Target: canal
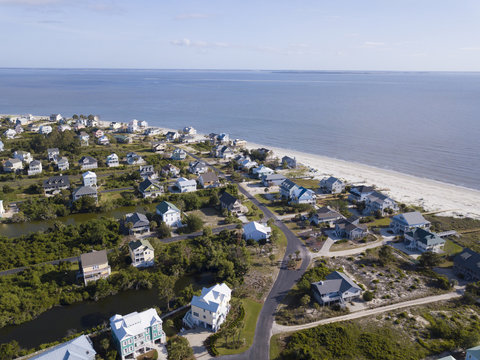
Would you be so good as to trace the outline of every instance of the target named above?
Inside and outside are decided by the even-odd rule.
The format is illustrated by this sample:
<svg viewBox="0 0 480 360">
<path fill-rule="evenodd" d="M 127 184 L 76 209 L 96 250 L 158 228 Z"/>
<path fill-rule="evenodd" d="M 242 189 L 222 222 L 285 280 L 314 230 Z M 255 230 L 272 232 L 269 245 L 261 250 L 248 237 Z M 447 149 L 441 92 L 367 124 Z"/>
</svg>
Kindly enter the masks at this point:
<svg viewBox="0 0 480 360">
<path fill-rule="evenodd" d="M 45 221 L 36 221 L 17 223 L 0 223 L 0 234 L 9 237 L 16 237 L 28 234 L 28 233 L 47 230 L 50 227 L 57 221 L 58 221 L 66 225 L 85 223 L 101 216 L 104 217 L 112 217 L 120 220 L 125 214 L 133 212 L 153 212 L 157 203 L 152 204 L 147 204 L 135 206 L 119 207 L 107 212 L 99 214 L 97 213 L 90 213 L 72 214 L 67 216 Z"/>
<path fill-rule="evenodd" d="M 16 340 L 22 348 L 30 349 L 43 344 L 59 340 L 66 336 L 95 327 L 103 323 L 108 323 L 110 317 L 116 314 L 126 314 L 159 305 L 157 288 L 145 290 L 132 290 L 121 292 L 115 295 L 104 298 L 96 302 L 91 301 L 65 306 L 55 307 L 45 312 L 33 320 L 17 325 L 8 326 L 0 329 L 0 343 L 5 343 Z M 176 284 L 175 288 L 182 288 L 192 283 L 195 290 L 200 289 L 205 286 L 211 286 L 214 281 L 214 274 L 210 273 L 197 274 L 199 275 L 180 278 Z"/>
</svg>

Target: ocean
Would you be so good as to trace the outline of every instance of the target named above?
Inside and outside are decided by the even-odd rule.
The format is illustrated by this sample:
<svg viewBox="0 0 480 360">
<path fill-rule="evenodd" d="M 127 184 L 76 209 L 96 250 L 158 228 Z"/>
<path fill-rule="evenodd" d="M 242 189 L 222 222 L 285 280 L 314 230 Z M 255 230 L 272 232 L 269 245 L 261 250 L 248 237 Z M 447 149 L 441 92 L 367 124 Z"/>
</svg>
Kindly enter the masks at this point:
<svg viewBox="0 0 480 360">
<path fill-rule="evenodd" d="M 306 72 L 284 71 L 202 71 L 79 69 L 0 69 L 0 113 L 47 115 L 53 112 L 70 116 L 74 114 L 98 114 L 102 120 L 127 122 L 134 118 L 148 121 L 151 125 L 179 129 L 190 124 L 202 133 L 225 132 L 234 138 L 243 138 L 255 143 L 291 149 L 369 165 L 480 190 L 480 73 L 402 72 Z"/>
</svg>

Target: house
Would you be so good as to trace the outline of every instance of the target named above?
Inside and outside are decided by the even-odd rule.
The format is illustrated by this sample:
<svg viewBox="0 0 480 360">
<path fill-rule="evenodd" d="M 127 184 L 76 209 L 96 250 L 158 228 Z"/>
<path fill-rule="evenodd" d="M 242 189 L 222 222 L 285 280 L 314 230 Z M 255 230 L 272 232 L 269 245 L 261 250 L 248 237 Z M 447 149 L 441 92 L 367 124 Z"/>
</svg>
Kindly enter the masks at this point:
<svg viewBox="0 0 480 360">
<path fill-rule="evenodd" d="M 96 116 L 93 118 L 88 118 L 86 122 L 86 126 L 89 127 L 94 127 L 98 126 L 98 117 Z"/>
<path fill-rule="evenodd" d="M 171 159 L 174 160 L 185 160 L 187 155 L 185 151 L 183 149 L 179 149 L 177 148 L 172 152 Z"/>
<path fill-rule="evenodd" d="M 153 180 L 158 178 L 158 175 L 155 170 L 153 165 L 141 165 L 139 168 L 140 175 L 144 180 L 148 178 L 149 178 Z"/>
<path fill-rule="evenodd" d="M 51 114 L 49 118 L 51 122 L 57 122 L 63 119 L 62 115 L 60 114 Z"/>
<path fill-rule="evenodd" d="M 280 188 L 280 193 L 283 199 L 291 199 L 294 194 L 299 192 L 300 187 L 292 181 L 288 179 L 287 179 L 281 183 Z"/>
<path fill-rule="evenodd" d="M 252 239 L 253 240 L 257 241 L 257 242 L 263 239 L 267 240 L 270 238 L 272 231 L 270 227 L 264 224 L 254 221 L 253 221 L 243 225 L 243 235 L 246 240 Z"/>
<path fill-rule="evenodd" d="M 316 195 L 314 191 L 313 190 L 302 187 L 298 187 L 292 194 L 289 203 L 297 205 L 302 204 L 308 204 L 315 205 L 316 203 Z"/>
<path fill-rule="evenodd" d="M 312 292 L 315 299 L 320 305 L 328 305 L 336 303 L 344 304 L 354 299 L 359 298 L 362 292 L 361 288 L 350 278 L 342 272 L 335 271 L 326 276 L 325 280 L 312 283 L 311 286 Z"/>
<path fill-rule="evenodd" d="M 219 143 L 228 143 L 230 139 L 228 134 L 224 133 L 222 133 L 218 135 L 216 139 Z"/>
<path fill-rule="evenodd" d="M 0 152 L 3 152 L 5 148 L 4 149 L 4 144 L 0 139 Z"/>
<path fill-rule="evenodd" d="M 367 227 L 358 223 L 358 219 L 354 220 L 350 219 L 341 219 L 335 223 L 335 232 L 336 236 L 347 239 L 352 240 L 358 240 L 364 238 L 367 234 Z"/>
<path fill-rule="evenodd" d="M 375 214 L 376 212 L 380 212 L 381 216 L 388 212 L 398 212 L 399 208 L 396 202 L 388 196 L 374 190 L 372 193 L 366 196 L 365 201 L 365 207 L 364 214 Z"/>
<path fill-rule="evenodd" d="M 475 282 L 480 281 L 480 254 L 468 248 L 464 248 L 463 251 L 455 256 L 453 269 L 455 273 L 460 275 L 468 281 L 473 281 Z"/>
<path fill-rule="evenodd" d="M 248 210 L 245 206 L 241 204 L 240 200 L 235 197 L 229 193 L 228 192 L 224 192 L 220 197 L 219 202 L 220 200 L 220 205 L 222 210 L 226 209 L 229 212 L 236 215 L 240 215 L 247 212 Z"/>
<path fill-rule="evenodd" d="M 98 138 L 97 142 L 100 146 L 101 145 L 107 146 L 111 144 L 110 143 L 109 138 L 105 135 L 104 135 L 99 138 Z"/>
<path fill-rule="evenodd" d="M 430 227 L 430 222 L 425 219 L 420 212 L 414 211 L 393 216 L 390 225 L 390 227 L 394 233 L 404 233 L 412 230 L 416 228 L 422 228 L 428 230 Z"/>
<path fill-rule="evenodd" d="M 174 131 L 170 131 L 166 133 L 166 140 L 169 141 L 174 141 L 178 139 L 179 139 L 180 135 L 178 132 Z"/>
<path fill-rule="evenodd" d="M 24 131 L 23 127 L 20 125 L 16 125 L 14 130 L 15 130 L 16 133 L 19 134 L 23 133 Z"/>
<path fill-rule="evenodd" d="M 198 181 L 203 188 L 213 188 L 220 187 L 221 184 L 217 175 L 215 172 L 207 172 L 203 174 L 202 174 L 198 177 Z"/>
<path fill-rule="evenodd" d="M 248 171 L 252 168 L 259 166 L 257 165 L 259 164 L 255 161 L 253 161 L 248 157 L 246 157 L 244 158 L 238 162 L 239 165 L 243 170 Z"/>
<path fill-rule="evenodd" d="M 81 171 L 82 170 L 94 169 L 98 167 L 98 164 L 96 159 L 90 156 L 83 156 L 79 161 L 79 166 L 81 167 Z"/>
<path fill-rule="evenodd" d="M 193 135 L 187 135 L 183 134 L 185 135 L 181 135 L 180 141 L 183 143 L 195 143 L 197 141 L 195 136 Z"/>
<path fill-rule="evenodd" d="M 205 162 L 199 161 L 194 161 L 189 163 L 189 172 L 193 174 L 198 175 L 204 173 L 205 173 L 208 171 L 208 167 Z"/>
<path fill-rule="evenodd" d="M 290 169 L 294 169 L 297 167 L 297 163 L 296 158 L 292 158 L 288 156 L 284 156 L 283 158 L 282 156 L 281 162 L 282 166 L 286 167 Z"/>
<path fill-rule="evenodd" d="M 103 130 L 99 129 L 94 132 L 94 136 L 98 139 L 104 136 L 105 134 Z"/>
<path fill-rule="evenodd" d="M 8 129 L 3 133 L 3 137 L 4 136 L 8 139 L 14 139 L 17 134 L 15 130 L 13 129 Z"/>
<path fill-rule="evenodd" d="M 158 181 L 147 178 L 139 184 L 139 191 L 142 195 L 144 198 L 155 197 L 162 195 L 164 192 L 163 184 L 162 186 Z"/>
<path fill-rule="evenodd" d="M 2 218 L 6 211 L 5 211 L 3 203 L 3 200 L 0 200 L 0 218 Z"/>
<path fill-rule="evenodd" d="M 73 126 L 73 130 L 77 132 L 80 130 L 85 129 L 85 125 L 82 123 L 78 122 L 78 119 L 77 121 Z M 34 131 L 33 129 L 32 131 Z"/>
<path fill-rule="evenodd" d="M 119 158 L 117 154 L 113 153 L 109 155 L 108 155 L 106 159 L 106 163 L 107 167 L 118 167 L 119 165 Z"/>
<path fill-rule="evenodd" d="M 64 360 L 95 360 L 96 356 L 96 352 L 93 346 L 93 344 L 88 335 L 82 335 L 69 341 L 60 344 L 50 348 L 48 350 L 44 351 L 37 355 L 30 358 L 30 360 L 55 360 L 59 359 Z"/>
<path fill-rule="evenodd" d="M 272 174 L 270 175 L 265 176 L 262 178 L 262 182 L 265 187 L 278 186 L 280 186 L 286 179 L 286 177 L 284 175 L 280 174 Z"/>
<path fill-rule="evenodd" d="M 129 213 L 125 215 L 125 219 L 124 224 L 128 231 L 128 235 L 134 235 L 148 233 L 150 230 L 150 223 L 148 219 L 145 215 L 141 213 L 136 212 L 134 213 Z M 130 228 L 128 225 L 130 222 L 132 225 Z"/>
<path fill-rule="evenodd" d="M 333 226 L 334 223 L 339 220 L 344 219 L 343 215 L 327 207 L 320 207 L 316 212 L 309 220 L 310 222 L 315 224 L 316 225 L 325 224 L 329 226 Z"/>
<path fill-rule="evenodd" d="M 33 158 L 30 152 L 20 151 L 15 151 L 13 155 L 13 157 L 19 160 L 28 164 L 33 161 Z"/>
<path fill-rule="evenodd" d="M 82 177 L 84 186 L 97 187 L 97 176 L 94 172 L 90 171 L 88 171 L 84 173 L 83 172 Z"/>
<path fill-rule="evenodd" d="M 122 128 L 122 123 L 118 122 L 110 122 L 109 127 L 110 129 L 116 131 L 114 130 L 118 130 Z"/>
<path fill-rule="evenodd" d="M 229 147 L 228 146 L 220 144 L 215 146 L 212 150 L 212 155 L 217 158 L 220 158 L 228 160 L 233 158 L 235 155 L 233 150 Z"/>
<path fill-rule="evenodd" d="M 44 134 L 45 135 L 50 134 L 53 130 L 51 126 L 49 125 L 42 125 L 41 127 L 40 125 L 39 132 L 40 134 Z"/>
<path fill-rule="evenodd" d="M 68 176 L 64 176 L 60 175 L 61 176 L 54 176 L 47 179 L 43 181 L 43 187 L 45 195 L 48 196 L 57 195 L 55 194 L 61 193 L 62 190 L 66 190 L 70 188 L 70 184 Z"/>
<path fill-rule="evenodd" d="M 61 124 L 63 125 L 59 125 L 58 127 L 58 131 L 63 132 L 68 130 L 72 130 L 72 127 L 69 125 Z"/>
<path fill-rule="evenodd" d="M 152 151 L 158 153 L 162 152 L 166 150 L 166 143 L 164 142 L 156 142 L 152 144 Z"/>
<path fill-rule="evenodd" d="M 154 249 L 148 240 L 143 239 L 129 242 L 129 251 L 132 262 L 132 266 L 137 267 L 149 267 L 154 265 Z"/>
<path fill-rule="evenodd" d="M 171 203 L 166 201 L 162 201 L 156 208 L 156 213 L 162 217 L 162 221 L 166 223 L 168 226 L 177 227 L 182 226 L 181 221 L 181 212 L 175 205 Z"/>
<path fill-rule="evenodd" d="M 369 186 L 365 186 L 364 185 L 360 186 L 354 187 L 350 189 L 350 195 L 348 196 L 348 200 L 357 202 L 361 202 L 365 201 L 366 197 L 374 192 L 374 188 Z"/>
<path fill-rule="evenodd" d="M 467 349 L 466 354 L 465 360 L 480 360 L 480 346 L 477 346 L 469 349 Z"/>
<path fill-rule="evenodd" d="M 197 327 L 202 327 L 214 332 L 218 331 L 220 327 L 225 320 L 230 309 L 231 289 L 224 283 L 208 288 L 203 288 L 200 296 L 193 296 L 191 303 L 191 309 L 186 314 L 182 322 L 189 328 Z"/>
<path fill-rule="evenodd" d="M 100 251 L 94 251 L 80 255 L 80 275 L 83 279 L 86 286 L 89 281 L 96 281 L 99 279 L 106 279 L 111 273 L 111 268 L 108 263 L 107 254 L 106 250 L 102 250 Z"/>
<path fill-rule="evenodd" d="M 47 157 L 49 161 L 55 161 L 56 157 L 58 157 L 60 154 L 60 152 L 58 148 L 51 148 L 47 149 Z"/>
<path fill-rule="evenodd" d="M 177 187 L 181 193 L 192 192 L 197 190 L 196 185 L 197 185 L 195 180 L 190 180 L 183 177 L 181 177 L 175 182 L 175 187 Z"/>
<path fill-rule="evenodd" d="M 89 144 L 89 140 L 90 136 L 85 132 L 82 131 L 78 136 L 80 140 L 82 146 L 88 146 Z"/>
<path fill-rule="evenodd" d="M 110 318 L 110 325 L 113 342 L 114 342 L 121 360 L 130 359 L 135 359 L 139 356 L 155 348 L 155 344 L 161 344 L 166 342 L 166 336 L 162 328 L 162 321 L 155 309 L 151 308 L 140 313 L 134 312 L 124 316 L 117 314 Z"/>
<path fill-rule="evenodd" d="M 69 162 L 67 157 L 59 157 L 61 158 L 57 158 L 56 162 L 58 170 L 61 171 L 68 170 L 69 168 Z"/>
<path fill-rule="evenodd" d="M 93 187 L 85 186 L 83 186 L 73 191 L 72 195 L 73 199 L 73 201 L 77 201 L 81 198 L 86 196 L 94 198 L 96 201 L 98 198 L 97 189 Z"/>
<path fill-rule="evenodd" d="M 129 144 L 133 142 L 132 138 L 130 136 L 120 135 L 114 135 L 115 140 L 119 143 L 124 144 Z"/>
<path fill-rule="evenodd" d="M 129 165 L 137 165 L 144 164 L 145 162 L 145 161 L 142 157 L 137 154 L 133 152 L 129 152 L 128 154 L 127 152 L 126 160 Z"/>
<path fill-rule="evenodd" d="M 325 193 L 336 194 L 343 192 L 345 189 L 345 185 L 342 181 L 335 177 L 330 176 L 329 178 L 325 178 L 321 180 L 319 184 L 320 190 Z"/>
<path fill-rule="evenodd" d="M 196 135 L 197 133 L 196 129 L 192 128 L 194 127 L 188 126 L 183 128 L 183 133 L 185 134 L 192 135 Z"/>
<path fill-rule="evenodd" d="M 160 128 L 149 128 L 145 130 L 144 133 L 147 136 L 151 136 L 160 135 L 162 132 Z"/>
<path fill-rule="evenodd" d="M 180 173 L 180 170 L 175 166 L 171 164 L 169 164 L 161 168 L 161 175 L 165 177 L 178 177 Z"/>
<path fill-rule="evenodd" d="M 29 167 L 27 172 L 28 176 L 30 176 L 43 173 L 42 172 L 42 163 L 38 160 L 32 160 L 34 161 L 30 162 Z"/>
<path fill-rule="evenodd" d="M 140 121 L 138 123 L 139 128 L 144 129 L 148 128 L 148 122 L 144 120 Z"/>
<path fill-rule="evenodd" d="M 138 124 L 138 120 L 134 119 L 128 123 L 127 130 L 127 132 L 132 133 L 133 133 L 137 132 L 139 127 Z"/>
<path fill-rule="evenodd" d="M 417 250 L 423 253 L 424 252 L 429 251 L 437 253 L 441 251 L 445 243 L 445 240 L 436 234 L 422 228 L 416 228 L 405 233 L 404 236 L 407 249 L 412 250 Z"/>
<path fill-rule="evenodd" d="M 21 160 L 15 158 L 13 159 L 9 159 L 4 162 L 3 167 L 3 171 L 6 172 L 16 172 L 23 169 L 23 164 Z"/>
<path fill-rule="evenodd" d="M 263 165 L 257 167 L 252 170 L 252 172 L 256 178 L 261 179 L 266 176 L 271 175 L 274 173 L 274 170 L 270 168 Z"/>
<path fill-rule="evenodd" d="M 234 139 L 232 144 L 234 144 L 232 145 L 238 148 L 243 148 L 245 147 L 247 143 L 246 140 L 240 139 Z"/>
</svg>

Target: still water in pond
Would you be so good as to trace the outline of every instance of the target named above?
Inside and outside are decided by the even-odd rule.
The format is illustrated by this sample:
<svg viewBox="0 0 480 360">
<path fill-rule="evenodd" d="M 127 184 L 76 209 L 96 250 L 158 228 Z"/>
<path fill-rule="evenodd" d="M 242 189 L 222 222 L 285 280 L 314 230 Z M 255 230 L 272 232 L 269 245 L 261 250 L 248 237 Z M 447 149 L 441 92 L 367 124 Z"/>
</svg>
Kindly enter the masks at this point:
<svg viewBox="0 0 480 360">
<path fill-rule="evenodd" d="M 95 213 L 90 213 L 74 214 L 64 217 L 60 217 L 55 219 L 42 221 L 36 221 L 20 223 L 6 223 L 0 224 L 0 234 L 9 237 L 15 237 L 25 235 L 32 232 L 43 231 L 47 230 L 50 227 L 57 221 L 67 225 L 75 224 L 76 225 L 90 221 L 99 217 L 112 217 L 118 219 L 122 218 L 125 214 L 138 211 L 144 213 L 148 211 L 152 212 L 157 204 L 148 204 L 135 206 L 119 207 L 107 212 L 99 214 Z"/>
<path fill-rule="evenodd" d="M 15 340 L 24 348 L 33 348 L 43 344 L 59 340 L 68 335 L 92 328 L 104 323 L 108 323 L 109 318 L 117 313 L 122 315 L 159 305 L 157 289 L 153 288 L 146 290 L 132 290 L 121 292 L 115 295 L 104 298 L 96 302 L 89 301 L 67 306 L 59 306 L 45 312 L 33 320 L 19 325 L 5 327 L 0 329 L 0 343 L 5 343 Z M 186 286 L 192 282 L 194 289 L 199 289 L 205 286 L 210 286 L 214 280 L 214 276 L 211 272 L 178 279 L 176 286 Z"/>
</svg>

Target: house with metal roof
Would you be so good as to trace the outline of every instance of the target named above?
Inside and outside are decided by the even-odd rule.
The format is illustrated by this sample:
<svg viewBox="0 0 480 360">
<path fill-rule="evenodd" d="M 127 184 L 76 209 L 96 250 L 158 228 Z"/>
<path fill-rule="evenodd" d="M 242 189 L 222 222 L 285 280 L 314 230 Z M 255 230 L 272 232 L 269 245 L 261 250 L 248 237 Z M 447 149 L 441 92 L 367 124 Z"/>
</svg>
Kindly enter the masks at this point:
<svg viewBox="0 0 480 360">
<path fill-rule="evenodd" d="M 260 166 L 253 169 L 252 172 L 255 177 L 259 179 L 261 179 L 265 176 L 272 175 L 274 172 L 274 170 L 266 166 L 262 165 L 260 165 Z"/>
<path fill-rule="evenodd" d="M 43 352 L 37 355 L 29 359 L 31 360 L 95 360 L 96 356 L 96 352 L 93 347 L 93 343 L 87 335 L 82 335 L 71 340 L 50 348 Z"/>
<path fill-rule="evenodd" d="M 463 276 L 466 280 L 473 281 L 480 281 L 480 254 L 466 247 L 461 253 L 456 255 L 454 259 L 454 264 L 453 268 L 454 272 Z"/>
<path fill-rule="evenodd" d="M 421 252 L 430 251 L 437 253 L 441 251 L 445 243 L 445 240 L 436 234 L 422 228 L 416 228 L 412 230 L 404 233 L 406 248 L 410 250 L 416 250 Z"/>
<path fill-rule="evenodd" d="M 225 320 L 230 309 L 231 289 L 224 283 L 208 288 L 203 288 L 200 296 L 193 296 L 191 303 L 191 308 L 184 317 L 183 322 L 186 326 L 191 328 L 196 327 L 202 327 L 215 332 L 219 329 L 221 325 Z"/>
<path fill-rule="evenodd" d="M 174 160 L 185 160 L 187 155 L 185 151 L 183 149 L 179 149 L 177 148 L 172 152 L 171 159 Z"/>
<path fill-rule="evenodd" d="M 190 180 L 183 177 L 179 177 L 175 183 L 175 187 L 182 193 L 191 192 L 193 192 L 197 190 L 197 184 L 195 180 L 193 179 Z"/>
<path fill-rule="evenodd" d="M 283 199 L 291 199 L 294 193 L 299 191 L 300 187 L 292 181 L 289 179 L 287 179 L 281 183 L 280 188 L 280 193 Z"/>
<path fill-rule="evenodd" d="M 136 212 L 132 213 L 125 214 L 125 219 L 124 223 L 129 235 L 135 235 L 147 233 L 150 231 L 150 223 L 148 219 L 145 214 Z M 133 225 L 130 228 L 128 225 L 126 225 L 130 223 Z"/>
<path fill-rule="evenodd" d="M 175 205 L 171 203 L 166 201 L 162 201 L 156 208 L 156 213 L 162 217 L 162 221 L 165 222 L 168 226 L 177 227 L 182 226 L 181 221 L 181 212 Z"/>
<path fill-rule="evenodd" d="M 129 359 L 135 359 L 142 354 L 154 349 L 154 344 L 162 344 L 166 342 L 166 336 L 162 327 L 163 322 L 155 309 L 151 308 L 140 313 L 134 312 L 123 316 L 118 314 L 115 315 L 110 318 L 110 324 L 112 337 L 118 352 L 122 360 Z"/>
<path fill-rule="evenodd" d="M 328 305 L 336 303 L 340 303 L 343 304 L 360 296 L 362 292 L 361 288 L 350 278 L 342 272 L 335 271 L 326 276 L 325 280 L 312 283 L 311 286 L 312 292 L 315 299 L 320 305 Z"/>
<path fill-rule="evenodd" d="M 345 184 L 342 181 L 335 177 L 330 176 L 329 178 L 325 178 L 320 181 L 319 186 L 321 191 L 325 193 L 336 194 L 343 192 L 345 188 Z"/>
<path fill-rule="evenodd" d="M 95 281 L 102 278 L 107 278 L 111 273 L 111 268 L 108 263 L 107 254 L 106 250 L 99 251 L 94 251 L 80 255 L 80 272 L 79 274 L 83 279 L 86 286 L 89 281 Z"/>
<path fill-rule="evenodd" d="M 129 252 L 132 262 L 132 266 L 137 267 L 149 267 L 154 265 L 154 249 L 148 240 L 144 239 L 132 241 L 128 244 L 129 248 Z"/>
<path fill-rule="evenodd" d="M 263 177 L 262 178 L 262 182 L 265 187 L 276 186 L 280 186 L 286 179 L 286 177 L 284 175 L 280 174 L 270 174 L 272 175 L 267 175 Z"/>
<path fill-rule="evenodd" d="M 293 193 L 291 195 L 289 203 L 297 205 L 302 204 L 308 204 L 315 205 L 316 203 L 316 194 L 313 190 L 302 187 L 299 187 L 294 189 Z"/>
<path fill-rule="evenodd" d="M 430 222 L 425 219 L 420 212 L 414 211 L 393 216 L 390 224 L 390 228 L 396 233 L 404 233 L 412 230 L 416 228 L 422 228 L 428 230 L 430 227 Z"/>
<path fill-rule="evenodd" d="M 271 227 L 270 227 L 265 224 L 260 223 L 255 221 L 251 221 L 243 226 L 243 235 L 246 240 L 250 240 L 251 239 L 257 241 L 263 240 L 267 240 L 270 238 L 272 231 Z"/>
<path fill-rule="evenodd" d="M 466 360 L 480 360 L 480 346 L 477 346 L 472 348 L 466 350 Z"/>
</svg>

